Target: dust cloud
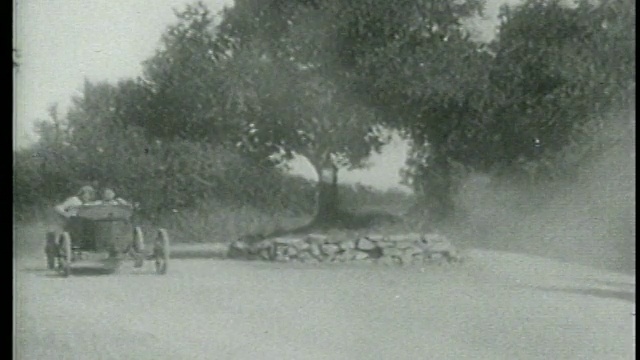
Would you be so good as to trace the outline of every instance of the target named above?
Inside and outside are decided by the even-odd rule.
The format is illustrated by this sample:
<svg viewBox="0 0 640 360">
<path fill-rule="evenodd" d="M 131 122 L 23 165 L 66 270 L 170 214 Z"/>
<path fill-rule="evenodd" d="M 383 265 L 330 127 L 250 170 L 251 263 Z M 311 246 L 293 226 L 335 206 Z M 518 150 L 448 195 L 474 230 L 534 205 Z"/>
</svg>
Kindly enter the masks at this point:
<svg viewBox="0 0 640 360">
<path fill-rule="evenodd" d="M 628 122 L 611 122 L 611 126 L 604 136 L 616 136 L 621 140 L 609 148 L 600 156 L 579 170 L 578 176 L 570 182 L 557 183 L 543 188 L 519 188 L 493 184 L 489 176 L 477 175 L 471 176 L 465 183 L 456 201 L 458 205 L 465 213 L 465 220 L 452 231 L 465 239 L 464 245 L 495 250 L 516 252 L 547 257 L 635 275 L 635 112 Z"/>
</svg>

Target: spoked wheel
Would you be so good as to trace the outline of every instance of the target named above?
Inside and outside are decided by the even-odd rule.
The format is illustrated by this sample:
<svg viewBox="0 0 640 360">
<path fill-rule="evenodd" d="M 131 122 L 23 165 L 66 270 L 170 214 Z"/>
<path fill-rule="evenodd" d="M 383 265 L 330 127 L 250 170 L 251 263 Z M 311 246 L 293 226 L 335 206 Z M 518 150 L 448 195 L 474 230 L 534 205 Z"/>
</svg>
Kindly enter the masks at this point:
<svg viewBox="0 0 640 360">
<path fill-rule="evenodd" d="M 64 277 L 69 277 L 71 270 L 72 253 L 71 244 L 71 238 L 68 232 L 63 232 L 60 237 L 59 246 L 59 268 L 61 272 Z"/>
<path fill-rule="evenodd" d="M 156 240 L 154 246 L 154 256 L 156 272 L 158 274 L 163 275 L 167 273 L 169 257 L 170 257 L 170 248 L 168 232 L 164 229 L 159 229 L 158 231 Z"/>
<path fill-rule="evenodd" d="M 50 271 L 55 269 L 57 252 L 56 236 L 57 236 L 55 232 L 47 232 L 46 237 L 45 252 L 47 260 L 47 267 Z"/>
<path fill-rule="evenodd" d="M 134 267 L 139 268 L 143 266 L 144 260 L 144 236 L 141 227 L 135 227 L 134 230 L 133 254 L 134 258 Z"/>
</svg>

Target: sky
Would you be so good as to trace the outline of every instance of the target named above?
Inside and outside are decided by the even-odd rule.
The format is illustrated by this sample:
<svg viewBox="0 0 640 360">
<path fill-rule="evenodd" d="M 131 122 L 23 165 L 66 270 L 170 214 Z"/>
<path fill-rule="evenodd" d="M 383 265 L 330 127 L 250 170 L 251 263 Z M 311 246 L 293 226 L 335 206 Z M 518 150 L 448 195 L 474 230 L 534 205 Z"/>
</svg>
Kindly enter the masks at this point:
<svg viewBox="0 0 640 360">
<path fill-rule="evenodd" d="M 14 75 L 14 148 L 27 146 L 35 140 L 33 125 L 35 121 L 48 119 L 47 108 L 57 102 L 61 116 L 65 113 L 72 97 L 80 94 L 84 80 L 114 82 L 122 78 L 134 77 L 142 73 L 141 62 L 152 55 L 165 28 L 176 20 L 172 8 L 181 9 L 192 1 L 178 0 L 156 0 L 150 1 L 126 0 L 14 0 L 14 48 L 18 48 L 20 68 Z M 383 150 L 383 155 L 373 155 L 370 160 L 372 165 L 369 169 L 342 173 L 341 180 L 352 183 L 359 182 L 379 188 L 397 187 L 400 180 L 399 171 L 404 162 L 408 149 L 408 145 L 397 139 Z M 491 37 L 496 25 L 496 17 L 499 6 L 506 2 L 513 3 L 518 0 L 487 0 L 486 19 L 476 21 L 476 27 L 485 38 Z M 292 163 L 293 173 L 313 178 L 312 167 L 299 158 Z M 216 11 L 232 4 L 233 0 L 204 0 L 211 10 Z"/>
</svg>

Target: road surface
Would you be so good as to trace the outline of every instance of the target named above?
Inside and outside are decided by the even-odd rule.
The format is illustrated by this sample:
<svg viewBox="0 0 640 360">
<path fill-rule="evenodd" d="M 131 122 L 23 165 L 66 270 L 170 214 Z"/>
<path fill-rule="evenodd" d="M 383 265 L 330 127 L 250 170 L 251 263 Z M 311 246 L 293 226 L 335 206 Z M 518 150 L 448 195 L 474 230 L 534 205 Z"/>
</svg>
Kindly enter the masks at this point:
<svg viewBox="0 0 640 360">
<path fill-rule="evenodd" d="M 339 267 L 276 264 L 209 259 L 179 259 L 171 261 L 168 275 L 155 276 L 151 262 L 139 270 L 126 263 L 113 275 L 89 269 L 77 269 L 70 278 L 61 278 L 46 270 L 42 251 L 18 246 L 19 252 L 14 256 L 15 274 L 15 325 L 14 358 L 21 360 L 54 359 L 256 359 L 293 360 L 316 359 L 340 360 L 377 359 L 622 359 L 634 359 L 635 276 L 615 273 L 528 256 L 477 250 L 469 251 L 467 262 L 457 267 L 397 268 L 352 265 Z"/>
</svg>

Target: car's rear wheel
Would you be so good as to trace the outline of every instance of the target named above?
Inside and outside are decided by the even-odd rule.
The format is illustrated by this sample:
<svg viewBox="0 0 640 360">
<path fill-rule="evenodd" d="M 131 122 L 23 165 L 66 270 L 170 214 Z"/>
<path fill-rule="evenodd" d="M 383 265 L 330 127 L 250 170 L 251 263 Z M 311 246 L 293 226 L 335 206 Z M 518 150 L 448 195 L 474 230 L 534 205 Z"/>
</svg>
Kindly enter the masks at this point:
<svg viewBox="0 0 640 360">
<path fill-rule="evenodd" d="M 139 268 L 143 266 L 144 260 L 144 236 L 141 227 L 135 227 L 134 230 L 133 252 L 134 258 L 134 267 Z"/>
<path fill-rule="evenodd" d="M 56 261 L 57 246 L 56 241 L 57 234 L 54 232 L 47 232 L 46 237 L 45 252 L 47 260 L 47 267 L 50 271 L 55 269 Z"/>
<path fill-rule="evenodd" d="M 71 272 L 72 253 L 71 242 L 71 238 L 69 232 L 63 232 L 60 237 L 59 245 L 60 253 L 60 261 L 59 263 L 61 272 L 64 277 L 68 277 Z"/>
<path fill-rule="evenodd" d="M 168 232 L 164 229 L 159 229 L 157 233 L 157 237 L 154 246 L 154 257 L 155 263 L 156 273 L 162 275 L 166 274 L 168 269 L 168 264 L 170 256 L 170 242 Z"/>
</svg>

